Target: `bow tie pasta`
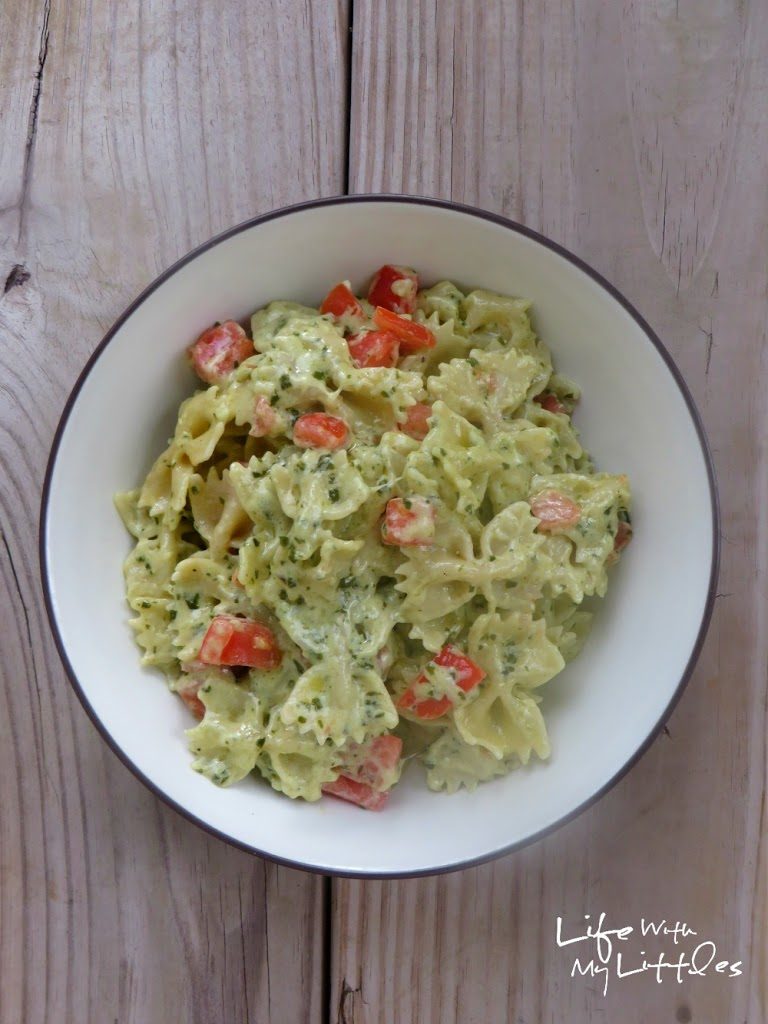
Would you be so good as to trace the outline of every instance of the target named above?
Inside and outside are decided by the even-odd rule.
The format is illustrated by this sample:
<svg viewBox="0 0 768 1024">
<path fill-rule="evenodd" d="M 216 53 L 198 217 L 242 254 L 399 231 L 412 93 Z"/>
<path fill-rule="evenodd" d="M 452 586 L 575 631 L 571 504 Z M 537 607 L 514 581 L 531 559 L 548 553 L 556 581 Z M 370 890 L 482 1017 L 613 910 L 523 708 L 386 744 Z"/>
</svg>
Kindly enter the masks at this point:
<svg viewBox="0 0 768 1024">
<path fill-rule="evenodd" d="M 479 290 L 465 294 L 448 281 L 420 291 L 414 271 L 387 265 L 375 274 L 365 299 L 357 298 L 346 281 L 333 288 L 318 310 L 280 300 L 253 315 L 250 335 L 235 321 L 215 324 L 188 349 L 192 366 L 205 386 L 181 404 L 174 435 L 139 488 L 117 496 L 116 504 L 136 544 L 125 562 L 126 591 L 143 664 L 158 667 L 200 723 L 187 732 L 195 769 L 222 786 L 255 772 L 287 797 L 318 800 L 325 792 L 373 810 L 383 807 L 407 757 L 419 757 L 432 790 L 468 789 L 550 752 L 539 692 L 579 651 L 591 623 L 587 601 L 606 594 L 610 569 L 631 537 L 629 484 L 625 476 L 596 472 L 570 419 L 579 389 L 553 371 L 550 354 L 531 328 L 527 302 Z"/>
</svg>

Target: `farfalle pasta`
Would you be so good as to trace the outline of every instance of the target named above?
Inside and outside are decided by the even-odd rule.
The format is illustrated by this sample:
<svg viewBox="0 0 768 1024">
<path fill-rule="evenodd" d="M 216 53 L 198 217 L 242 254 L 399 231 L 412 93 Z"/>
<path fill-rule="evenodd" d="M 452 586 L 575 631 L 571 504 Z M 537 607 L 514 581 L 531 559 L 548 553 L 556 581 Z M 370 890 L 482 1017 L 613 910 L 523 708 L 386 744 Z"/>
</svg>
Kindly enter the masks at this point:
<svg viewBox="0 0 768 1024">
<path fill-rule="evenodd" d="M 193 767 L 219 785 L 229 785 L 254 772 L 287 797 L 315 800 L 328 793 L 372 810 L 382 808 L 407 759 L 421 759 L 432 790 L 469 788 L 550 753 L 539 691 L 578 653 L 590 626 L 586 600 L 605 596 L 611 567 L 631 537 L 629 484 L 625 476 L 596 472 L 570 419 L 579 389 L 553 371 L 550 353 L 531 328 L 528 302 L 481 290 L 465 293 L 448 281 L 420 291 L 415 271 L 387 265 L 376 273 L 365 299 L 356 298 L 347 282 L 335 286 L 318 309 L 279 300 L 253 314 L 250 333 L 233 321 L 215 324 L 189 348 L 189 358 L 204 386 L 181 404 L 173 436 L 139 488 L 117 496 L 116 504 L 136 544 L 125 562 L 126 591 L 143 663 L 160 669 L 200 723 L 188 731 Z"/>
</svg>

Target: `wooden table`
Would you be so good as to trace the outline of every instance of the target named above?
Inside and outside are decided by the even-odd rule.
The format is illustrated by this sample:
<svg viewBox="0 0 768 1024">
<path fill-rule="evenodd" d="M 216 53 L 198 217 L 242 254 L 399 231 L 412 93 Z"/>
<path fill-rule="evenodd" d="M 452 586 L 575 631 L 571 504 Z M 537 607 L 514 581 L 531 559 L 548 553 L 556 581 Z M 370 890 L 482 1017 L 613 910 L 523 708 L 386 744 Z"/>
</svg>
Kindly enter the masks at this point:
<svg viewBox="0 0 768 1024">
<path fill-rule="evenodd" d="M 765 333 L 768 314 L 768 5 L 760 0 L 518 0 L 378 2 L 367 0 L 224 0 L 10 0 L 0 8 L 0 555 L 3 687 L 0 696 L 0 1022 L 142 1024 L 245 1022 L 364 1024 L 764 1023 L 768 1019 L 766 769 L 768 469 Z M 664 732 L 633 771 L 598 804 L 551 837 L 493 864 L 444 877 L 396 882 L 332 881 L 284 869 L 231 849 L 183 820 L 142 787 L 101 742 L 67 684 L 42 612 L 36 544 L 38 500 L 51 439 L 67 394 L 105 329 L 144 285 L 186 250 L 233 223 L 283 204 L 347 191 L 399 191 L 449 197 L 506 214 L 571 247 L 612 280 L 641 309 L 672 351 L 700 405 L 716 457 L 723 513 L 723 565 L 715 617 L 697 672 Z M 648 972 L 619 980 L 571 976 L 576 947 L 556 947 L 556 917 L 572 935 L 587 913 L 613 927 L 647 920 L 685 921 L 743 973 L 656 981 Z M 662 944 L 670 956 L 692 941 Z"/>
</svg>

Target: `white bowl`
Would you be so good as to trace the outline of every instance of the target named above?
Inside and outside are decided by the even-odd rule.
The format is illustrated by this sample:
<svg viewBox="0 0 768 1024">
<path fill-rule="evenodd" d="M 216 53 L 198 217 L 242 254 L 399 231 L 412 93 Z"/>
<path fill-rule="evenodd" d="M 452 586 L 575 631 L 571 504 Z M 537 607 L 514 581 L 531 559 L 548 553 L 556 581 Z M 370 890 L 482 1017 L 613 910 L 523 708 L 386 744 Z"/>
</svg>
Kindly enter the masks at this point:
<svg viewBox="0 0 768 1024">
<path fill-rule="evenodd" d="M 138 297 L 101 342 L 74 388 L 55 438 L 43 495 L 41 556 L 48 611 L 62 658 L 79 698 L 106 740 L 142 781 L 188 818 L 240 847 L 303 868 L 345 875 L 397 876 L 450 870 L 501 855 L 555 828 L 604 793 L 644 752 L 679 697 L 702 643 L 714 597 L 718 557 L 718 512 L 711 460 L 691 396 L 661 342 L 621 295 L 579 259 L 525 228 L 488 213 L 430 200 L 396 197 L 354 197 L 320 201 L 272 213 L 232 229 L 182 259 Z M 191 770 L 184 732 L 189 714 L 154 671 L 142 670 L 129 626 L 121 566 L 131 544 L 111 503 L 114 492 L 139 484 L 172 430 L 178 404 L 194 387 L 183 358 L 184 347 L 204 326 L 218 319 L 242 318 L 275 297 L 317 304 L 332 283 L 347 276 L 360 288 L 372 270 L 386 262 L 413 264 L 427 284 L 444 278 L 533 299 L 536 328 L 553 352 L 557 368 L 583 386 L 576 422 L 600 468 L 629 474 L 634 495 L 635 537 L 616 571 L 584 651 L 544 692 L 543 710 L 551 737 L 552 759 L 451 797 L 428 791 L 420 769 L 408 770 L 383 813 L 374 815 L 329 798 L 316 804 L 290 801 L 254 778 L 222 791 Z"/>
</svg>

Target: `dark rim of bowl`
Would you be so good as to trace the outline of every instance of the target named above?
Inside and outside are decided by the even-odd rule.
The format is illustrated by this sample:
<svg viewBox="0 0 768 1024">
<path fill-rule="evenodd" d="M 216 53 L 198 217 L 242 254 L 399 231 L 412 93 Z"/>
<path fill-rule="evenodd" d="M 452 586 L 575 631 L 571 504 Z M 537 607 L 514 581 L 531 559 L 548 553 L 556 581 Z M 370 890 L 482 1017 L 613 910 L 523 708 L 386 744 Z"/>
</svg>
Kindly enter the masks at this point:
<svg viewBox="0 0 768 1024">
<path fill-rule="evenodd" d="M 145 786 L 169 806 L 205 831 L 235 847 L 273 862 L 314 873 L 339 877 L 380 879 L 417 877 L 449 873 L 488 862 L 536 842 L 568 823 L 594 804 L 628 773 L 653 743 L 681 696 L 701 652 L 714 607 L 720 559 L 720 510 L 712 456 L 699 414 L 687 385 L 672 358 L 655 332 L 623 295 L 600 274 L 579 257 L 535 231 L 499 215 L 459 203 L 411 195 L 381 194 L 360 194 L 324 198 L 284 207 L 250 219 L 219 234 L 188 253 L 168 268 L 143 290 L 118 318 L 95 349 L 78 378 L 66 403 L 57 428 L 47 466 L 42 494 L 39 534 L 39 553 L 46 610 L 58 652 L 70 682 L 86 712 L 112 751 Z M 269 221 L 313 208 L 357 203 L 396 203 L 426 206 L 460 213 L 488 221 L 531 239 L 569 261 L 604 289 L 634 320 L 659 353 L 680 390 L 696 430 L 707 470 L 710 493 L 713 537 L 708 593 L 697 637 L 685 669 L 671 698 L 646 738 L 619 770 L 592 795 L 567 814 L 530 836 L 477 857 L 441 866 L 410 871 L 346 871 L 278 856 L 237 839 L 215 828 L 175 801 L 146 776 L 116 743 L 90 704 L 68 658 L 54 613 L 45 540 L 46 535 L 51 482 L 61 441 L 75 402 L 95 363 L 120 328 L 149 296 L 180 269 L 206 251 L 237 234 Z"/>
</svg>

